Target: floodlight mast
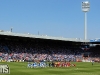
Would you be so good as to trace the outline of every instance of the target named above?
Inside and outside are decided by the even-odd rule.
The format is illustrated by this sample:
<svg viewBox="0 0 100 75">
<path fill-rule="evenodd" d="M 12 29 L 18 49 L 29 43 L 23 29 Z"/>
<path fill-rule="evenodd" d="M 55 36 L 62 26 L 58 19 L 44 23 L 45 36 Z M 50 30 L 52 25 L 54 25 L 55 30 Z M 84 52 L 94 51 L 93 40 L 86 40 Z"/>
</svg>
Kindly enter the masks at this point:
<svg viewBox="0 0 100 75">
<path fill-rule="evenodd" d="M 90 7 L 90 3 L 88 1 L 84 1 L 83 3 L 82 1 L 82 10 L 85 14 L 85 18 L 84 29 L 84 38 L 86 42 L 87 39 L 87 12 L 89 11 Z"/>
</svg>

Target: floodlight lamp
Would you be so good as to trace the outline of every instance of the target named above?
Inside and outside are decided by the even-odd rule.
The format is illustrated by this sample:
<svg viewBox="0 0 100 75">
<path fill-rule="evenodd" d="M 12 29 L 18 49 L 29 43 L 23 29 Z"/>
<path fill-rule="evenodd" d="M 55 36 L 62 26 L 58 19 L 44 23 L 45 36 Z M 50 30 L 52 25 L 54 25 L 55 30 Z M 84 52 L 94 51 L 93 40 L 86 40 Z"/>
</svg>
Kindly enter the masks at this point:
<svg viewBox="0 0 100 75">
<path fill-rule="evenodd" d="M 90 4 L 89 1 L 86 1 L 82 2 L 82 11 L 84 12 L 88 12 L 90 8 Z"/>
</svg>

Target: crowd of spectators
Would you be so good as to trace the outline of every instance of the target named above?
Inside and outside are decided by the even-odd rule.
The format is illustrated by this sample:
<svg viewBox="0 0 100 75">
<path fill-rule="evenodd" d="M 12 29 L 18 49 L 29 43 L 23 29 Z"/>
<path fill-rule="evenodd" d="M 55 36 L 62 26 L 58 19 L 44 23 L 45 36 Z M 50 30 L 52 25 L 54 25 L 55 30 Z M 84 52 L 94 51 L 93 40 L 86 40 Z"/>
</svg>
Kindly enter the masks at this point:
<svg viewBox="0 0 100 75">
<path fill-rule="evenodd" d="M 73 50 L 69 48 L 64 47 L 64 46 L 51 45 L 44 43 L 46 42 L 42 43 L 35 42 L 29 41 L 12 41 L 14 40 L 10 41 L 12 40 L 8 41 L 10 40 L 6 40 L 4 41 L 0 41 L 0 60 L 2 60 L 9 61 L 7 60 L 14 61 L 18 60 L 21 61 L 33 61 L 38 60 L 53 61 L 76 61 L 78 59 L 82 59 L 82 55 L 81 51 L 83 50 L 79 49 L 81 50 Z"/>
</svg>

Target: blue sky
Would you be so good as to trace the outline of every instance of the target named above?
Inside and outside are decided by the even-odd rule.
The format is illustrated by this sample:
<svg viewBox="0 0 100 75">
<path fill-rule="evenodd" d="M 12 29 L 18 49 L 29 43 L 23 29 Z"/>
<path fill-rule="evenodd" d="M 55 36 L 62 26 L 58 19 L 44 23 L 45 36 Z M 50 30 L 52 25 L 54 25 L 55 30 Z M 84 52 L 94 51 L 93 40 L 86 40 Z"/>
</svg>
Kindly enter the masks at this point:
<svg viewBox="0 0 100 75">
<path fill-rule="evenodd" d="M 38 34 L 38 30 L 40 35 L 56 36 L 58 37 L 75 38 L 84 38 L 84 14 L 81 10 L 81 2 L 85 0 L 0 0 L 0 30 L 2 30 L 9 31 L 12 26 L 13 28 L 13 32 L 21 33 L 25 33 Z M 90 1 L 90 6 L 91 6 L 90 10 L 87 14 L 88 20 L 88 39 L 95 38 L 100 38 L 100 33 L 99 35 L 100 29 L 100 0 L 87 0 Z"/>
</svg>

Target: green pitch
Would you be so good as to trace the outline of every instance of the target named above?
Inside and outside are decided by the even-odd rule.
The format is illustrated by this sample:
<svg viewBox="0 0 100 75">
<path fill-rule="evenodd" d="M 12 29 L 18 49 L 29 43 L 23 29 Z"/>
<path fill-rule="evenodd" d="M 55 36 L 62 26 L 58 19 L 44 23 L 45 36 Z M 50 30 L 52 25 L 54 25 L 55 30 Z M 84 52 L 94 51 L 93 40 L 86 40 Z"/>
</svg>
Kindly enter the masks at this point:
<svg viewBox="0 0 100 75">
<path fill-rule="evenodd" d="M 8 62 L 10 63 L 3 62 L 1 63 L 0 61 L 0 64 L 8 64 L 10 68 L 10 74 L 8 74 L 9 75 L 100 75 L 100 63 L 94 63 L 93 67 L 91 63 L 85 63 L 79 62 L 75 63 L 76 65 L 76 67 L 62 68 L 48 68 L 50 67 L 46 68 L 27 68 L 27 63 L 17 62 Z M 7 75 L 7 74 L 0 74 L 1 75 Z"/>
</svg>

